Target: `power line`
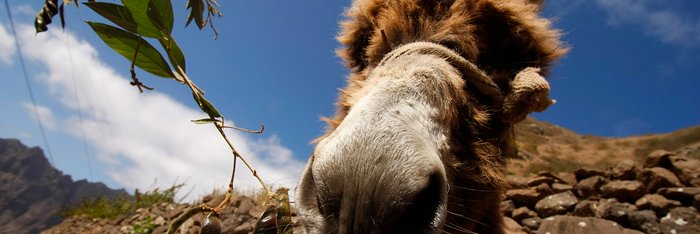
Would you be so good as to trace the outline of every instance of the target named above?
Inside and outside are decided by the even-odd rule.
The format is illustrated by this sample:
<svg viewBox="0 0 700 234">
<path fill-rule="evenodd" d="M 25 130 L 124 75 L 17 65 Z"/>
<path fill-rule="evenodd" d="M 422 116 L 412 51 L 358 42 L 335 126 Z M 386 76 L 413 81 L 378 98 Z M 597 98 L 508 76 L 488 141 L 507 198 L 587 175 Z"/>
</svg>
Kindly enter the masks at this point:
<svg viewBox="0 0 700 234">
<path fill-rule="evenodd" d="M 82 112 L 78 90 L 78 83 L 75 75 L 73 58 L 72 57 L 72 52 L 70 40 L 64 33 L 64 37 L 66 41 L 68 52 L 71 73 L 74 89 L 74 93 L 80 125 L 80 129 L 81 131 L 83 148 L 89 172 L 89 178 L 93 178 L 92 174 L 92 170 L 87 143 L 86 142 L 86 137 L 84 124 L 84 120 Z"/>
<path fill-rule="evenodd" d="M 23 56 L 20 49 L 19 40 L 14 24 L 14 22 L 9 4 L 7 0 L 5 0 L 5 5 L 14 39 L 21 67 L 26 85 L 30 98 L 35 116 L 39 126 L 42 139 L 46 149 L 47 154 L 51 163 L 54 167 L 56 166 L 49 143 L 47 139 L 43 123 L 40 117 L 37 107 L 32 87 L 27 74 L 27 70 L 25 65 Z"/>
</svg>

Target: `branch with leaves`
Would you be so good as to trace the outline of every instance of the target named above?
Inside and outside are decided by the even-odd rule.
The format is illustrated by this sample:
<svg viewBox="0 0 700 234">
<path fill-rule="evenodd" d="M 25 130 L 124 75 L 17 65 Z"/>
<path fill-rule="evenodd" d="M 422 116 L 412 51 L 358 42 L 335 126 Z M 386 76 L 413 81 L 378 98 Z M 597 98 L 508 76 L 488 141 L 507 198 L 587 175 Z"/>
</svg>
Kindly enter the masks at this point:
<svg viewBox="0 0 700 234">
<path fill-rule="evenodd" d="M 251 164 L 240 155 L 228 138 L 223 129 L 228 128 L 253 133 L 262 133 L 265 126 L 261 125 L 259 130 L 249 130 L 233 126 L 226 126 L 223 115 L 204 96 L 204 91 L 198 87 L 186 74 L 186 61 L 185 56 L 172 35 L 174 17 L 172 5 L 170 0 L 121 0 L 122 5 L 106 2 L 97 2 L 93 0 L 82 3 L 93 11 L 106 19 L 114 25 L 91 21 L 85 21 L 109 47 L 127 59 L 131 61 L 130 72 L 132 80 L 130 84 L 137 87 L 140 93 L 143 89 L 152 90 L 138 79 L 134 67 L 138 67 L 147 72 L 159 77 L 173 79 L 189 88 L 198 107 L 209 117 L 191 121 L 198 124 L 212 124 L 217 130 L 230 149 L 234 157 L 232 173 L 226 198 L 216 207 L 210 207 L 203 205 L 190 209 L 172 223 L 169 231 L 174 232 L 185 220 L 198 213 L 209 212 L 207 216 L 207 222 L 210 216 L 216 217 L 223 209 L 227 207 L 233 193 L 236 162 L 239 158 L 259 182 L 268 196 L 274 201 L 273 207 L 282 211 L 271 214 L 263 215 L 262 220 L 268 216 L 275 215 L 286 219 L 277 218 L 286 225 L 266 224 L 262 226 L 280 227 L 284 226 L 286 230 L 278 230 L 278 233 L 289 232 L 288 227 L 291 219 L 287 194 L 287 190 L 278 190 L 278 194 L 273 194 L 270 189 L 263 181 Z M 214 0 L 189 0 L 186 5 L 190 12 L 187 19 L 186 26 L 193 21 L 201 31 L 207 24 L 213 29 L 215 39 L 219 36 L 213 24 L 212 16 L 222 16 L 218 9 L 218 3 Z M 58 6 L 58 0 L 45 0 L 44 6 L 37 15 L 35 22 L 36 33 L 46 31 L 54 16 L 60 13 L 61 26 L 65 28 L 64 11 L 64 4 L 69 4 L 72 0 L 63 0 Z M 149 41 L 157 41 L 164 53 L 154 47 Z M 74 0 L 75 6 L 80 5 Z"/>
</svg>

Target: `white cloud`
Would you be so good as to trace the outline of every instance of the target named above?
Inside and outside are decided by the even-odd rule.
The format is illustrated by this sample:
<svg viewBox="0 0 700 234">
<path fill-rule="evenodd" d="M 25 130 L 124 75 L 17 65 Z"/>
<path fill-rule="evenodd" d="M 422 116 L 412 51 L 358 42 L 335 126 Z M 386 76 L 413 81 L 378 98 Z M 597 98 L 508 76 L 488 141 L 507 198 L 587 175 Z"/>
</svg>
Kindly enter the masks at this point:
<svg viewBox="0 0 700 234">
<path fill-rule="evenodd" d="M 639 1 L 629 0 L 597 0 L 597 3 L 609 13 L 608 23 L 612 25 L 631 24 L 643 27 L 646 34 L 656 37 L 664 42 L 693 47 L 700 45 L 700 17 L 696 14 L 684 15 L 682 11 L 677 8 L 673 8 L 664 1 L 660 2 L 656 0 Z"/>
<path fill-rule="evenodd" d="M 0 28 L 0 51 L 4 51 L 0 54 L 0 62 L 10 65 L 12 64 L 12 57 L 13 57 L 16 50 L 15 46 L 15 42 L 12 36 L 4 26 L 3 26 L 1 27 Z"/>
<path fill-rule="evenodd" d="M 56 118 L 51 109 L 48 107 L 40 105 L 36 105 L 36 107 L 32 107 L 32 103 L 24 103 L 22 105 L 29 116 L 36 121 L 38 117 L 41 121 L 42 125 L 47 129 L 52 130 L 56 130 Z"/>
<path fill-rule="evenodd" d="M 193 199 L 216 188 L 222 189 L 227 186 L 233 160 L 230 151 L 213 126 L 192 124 L 189 120 L 204 117 L 200 111 L 187 107 L 165 94 L 153 91 L 139 94 L 126 78 L 121 76 L 99 59 L 97 51 L 86 41 L 76 39 L 70 31 L 53 30 L 35 35 L 32 26 L 23 24 L 18 27 L 23 52 L 28 60 L 36 63 L 47 70 L 37 76 L 42 83 L 48 86 L 49 94 L 74 113 L 61 121 L 63 130 L 77 137 L 82 137 L 77 116 L 76 92 L 81 103 L 86 141 L 95 146 L 98 159 L 107 166 L 108 170 L 104 172 L 126 188 L 150 189 L 157 178 L 156 186 L 161 187 L 169 186 L 177 179 L 181 182 L 186 180 L 188 186 L 194 186 L 194 190 L 188 199 Z M 255 139 L 241 132 L 228 131 L 229 138 L 240 153 L 249 160 L 268 183 L 279 186 L 294 187 L 300 175 L 304 163 L 294 159 L 291 151 L 281 144 L 279 138 L 273 135 L 265 139 Z M 239 161 L 237 170 L 236 187 L 261 188 Z M 4 30 L 4 26 L 0 25 L 0 30 Z M 73 79 L 78 81 L 76 86 Z"/>
</svg>

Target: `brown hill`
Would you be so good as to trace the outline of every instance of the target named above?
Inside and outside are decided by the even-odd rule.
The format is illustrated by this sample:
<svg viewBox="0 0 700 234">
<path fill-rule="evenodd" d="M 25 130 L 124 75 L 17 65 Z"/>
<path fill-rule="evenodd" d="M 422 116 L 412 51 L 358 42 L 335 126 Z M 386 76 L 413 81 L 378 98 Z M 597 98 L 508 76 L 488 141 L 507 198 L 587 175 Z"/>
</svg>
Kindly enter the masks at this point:
<svg viewBox="0 0 700 234">
<path fill-rule="evenodd" d="M 647 155 L 653 150 L 662 149 L 690 158 L 700 159 L 700 126 L 691 127 L 664 134 L 634 136 L 619 138 L 604 137 L 578 134 L 568 129 L 546 122 L 536 120 L 532 118 L 528 118 L 516 126 L 515 130 L 517 149 L 516 155 L 508 159 L 508 171 L 513 174 L 520 175 L 545 171 L 557 172 L 562 171 L 573 171 L 582 167 L 602 169 L 612 166 L 625 159 L 631 159 L 639 163 L 643 162 Z"/>
<path fill-rule="evenodd" d="M 101 196 L 112 198 L 119 196 L 129 196 L 124 190 L 113 190 L 107 187 L 102 183 L 94 183 L 83 180 L 73 181 L 71 177 L 52 167 L 40 148 L 36 147 L 32 148 L 27 147 L 17 140 L 0 138 L 0 233 L 35 233 L 61 222 L 62 218 L 59 214 L 60 210 L 68 205 L 75 205 L 83 199 Z"/>
</svg>

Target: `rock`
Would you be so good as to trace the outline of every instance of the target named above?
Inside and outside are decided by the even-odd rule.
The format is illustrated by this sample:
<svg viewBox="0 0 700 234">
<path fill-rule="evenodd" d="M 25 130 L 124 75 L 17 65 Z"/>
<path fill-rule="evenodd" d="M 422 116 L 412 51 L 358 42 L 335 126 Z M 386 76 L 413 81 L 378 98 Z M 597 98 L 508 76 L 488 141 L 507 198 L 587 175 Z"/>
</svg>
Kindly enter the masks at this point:
<svg viewBox="0 0 700 234">
<path fill-rule="evenodd" d="M 660 219 L 660 228 L 663 233 L 700 233 L 700 216 L 695 208 L 689 207 L 679 207 L 671 210 L 667 215 Z"/>
<path fill-rule="evenodd" d="M 236 214 L 241 215 L 248 214 L 249 212 L 255 205 L 250 199 L 244 199 L 240 201 L 240 205 L 238 207 L 234 212 Z"/>
<path fill-rule="evenodd" d="M 635 211 L 630 213 L 628 217 L 629 221 L 630 228 L 642 231 L 649 234 L 657 234 L 661 233 L 659 225 L 658 219 L 654 212 L 650 210 L 644 210 L 640 211 Z"/>
<path fill-rule="evenodd" d="M 521 223 L 522 225 L 525 229 L 530 231 L 533 232 L 538 229 L 541 223 L 542 219 L 538 217 L 535 217 L 531 218 L 527 218 L 522 220 Z"/>
<path fill-rule="evenodd" d="M 154 224 L 158 226 L 162 226 L 166 224 L 166 221 L 164 217 L 160 216 L 159 216 L 153 221 L 153 225 Z"/>
<path fill-rule="evenodd" d="M 568 184 L 573 186 L 576 182 L 575 175 L 565 172 L 560 172 L 555 175 L 550 172 L 545 171 L 538 174 L 538 176 L 541 176 L 550 178 L 554 179 L 554 182 L 559 183 L 563 183 Z"/>
<path fill-rule="evenodd" d="M 529 187 L 535 187 L 539 185 L 544 183 L 548 185 L 550 185 L 555 182 L 555 179 L 550 177 L 544 176 L 537 176 L 528 180 L 527 185 Z"/>
<path fill-rule="evenodd" d="M 696 187 L 700 186 L 700 160 L 694 159 L 689 159 L 684 157 L 670 156 L 671 166 L 670 170 L 679 178 L 682 183 L 687 185 Z"/>
<path fill-rule="evenodd" d="M 559 172 L 558 174 L 557 172 L 557 177 L 567 184 L 572 186 L 576 184 L 578 181 L 573 173 L 565 172 Z"/>
<path fill-rule="evenodd" d="M 637 211 L 637 207 L 631 204 L 627 203 L 620 203 L 615 198 L 600 200 L 597 207 L 596 216 L 605 219 L 614 221 L 623 225 L 628 225 L 628 215 L 633 212 Z"/>
<path fill-rule="evenodd" d="M 662 216 L 667 214 L 671 209 L 681 206 L 680 202 L 668 199 L 660 195 L 656 194 L 648 194 L 636 201 L 635 204 L 638 209 L 650 209 L 654 211 L 658 216 Z"/>
<path fill-rule="evenodd" d="M 533 211 L 526 207 L 521 207 L 517 209 L 515 209 L 512 213 L 512 218 L 516 221 L 522 221 L 523 219 L 537 217 L 538 215 L 537 213 Z"/>
<path fill-rule="evenodd" d="M 640 168 L 636 165 L 634 161 L 630 159 L 625 159 L 617 164 L 615 167 L 613 167 L 609 174 L 611 175 L 609 175 L 611 179 L 620 180 L 633 180 L 636 178 L 637 174 L 640 170 Z"/>
<path fill-rule="evenodd" d="M 645 160 L 645 162 L 643 167 L 646 168 L 660 167 L 665 168 L 670 168 L 671 166 L 670 158 L 673 154 L 672 153 L 665 150 L 655 150 L 649 154 Z"/>
<path fill-rule="evenodd" d="M 630 229 L 626 229 L 614 222 L 598 218 L 590 217 L 562 216 L 555 216 L 543 220 L 539 228 L 536 233 L 541 234 L 548 234 L 546 233 L 555 234 L 563 233 L 570 234 L 605 234 L 609 233 L 620 234 L 641 234 L 642 232 Z"/>
<path fill-rule="evenodd" d="M 693 207 L 699 210 L 700 210 L 700 194 L 696 195 L 694 197 Z"/>
<path fill-rule="evenodd" d="M 566 191 L 568 192 L 564 192 L 548 196 L 537 202 L 535 209 L 541 217 L 547 217 L 558 214 L 562 214 L 567 212 L 573 209 L 576 204 L 578 203 L 578 199 L 576 197 L 571 191 Z"/>
<path fill-rule="evenodd" d="M 512 217 L 512 213 L 515 209 L 515 205 L 513 201 L 509 200 L 505 200 L 500 203 L 500 208 L 504 216 L 508 217 Z"/>
<path fill-rule="evenodd" d="M 597 201 L 585 200 L 580 202 L 575 206 L 573 213 L 572 211 L 572 215 L 583 217 L 596 217 L 597 213 Z"/>
<path fill-rule="evenodd" d="M 636 200 L 643 196 L 646 192 L 645 186 L 641 183 L 637 181 L 625 180 L 615 180 L 601 186 L 600 190 L 603 197 L 610 198 L 615 198 L 621 201 L 629 201 L 631 202 Z"/>
<path fill-rule="evenodd" d="M 637 180 L 645 184 L 649 192 L 656 192 L 659 188 L 666 187 L 682 187 L 682 185 L 676 176 L 670 171 L 664 168 L 660 167 L 654 167 L 652 168 L 643 169 L 637 176 Z"/>
<path fill-rule="evenodd" d="M 508 175 L 507 178 L 509 184 L 511 188 L 518 189 L 527 188 L 528 178 L 520 176 L 510 175 Z"/>
<path fill-rule="evenodd" d="M 663 188 L 659 189 L 657 193 L 667 198 L 679 201 L 685 206 L 691 206 L 693 203 L 695 195 L 700 194 L 700 187 L 678 187 L 674 188 Z"/>
<path fill-rule="evenodd" d="M 528 188 L 524 189 L 519 189 L 507 190 L 506 195 L 507 199 L 512 200 L 516 205 L 523 206 L 533 207 L 536 202 L 544 196 L 541 192 L 539 192 L 534 188 Z"/>
<path fill-rule="evenodd" d="M 592 195 L 598 194 L 599 188 L 605 183 L 606 179 L 601 176 L 597 175 L 595 176 L 589 177 L 585 179 L 581 180 L 574 186 L 574 190 L 576 194 L 583 198 L 588 197 Z"/>
<path fill-rule="evenodd" d="M 252 232 L 254 227 L 254 224 L 251 224 L 251 222 L 246 222 L 234 228 L 232 232 L 234 234 L 247 234 Z"/>
<path fill-rule="evenodd" d="M 605 177 L 608 175 L 603 171 L 594 169 L 584 168 L 579 168 L 581 169 L 577 169 L 574 173 L 577 180 L 578 181 L 580 181 L 593 176 L 598 176 Z"/>
<path fill-rule="evenodd" d="M 526 234 L 526 232 L 524 231 L 522 226 L 512 219 L 508 217 L 504 217 L 503 221 L 504 227 L 504 233 L 507 234 Z"/>
<path fill-rule="evenodd" d="M 572 186 L 568 184 L 558 183 L 554 183 L 553 182 L 552 187 L 553 192 L 558 193 L 566 191 L 569 191 L 573 189 L 573 186 Z"/>
</svg>

